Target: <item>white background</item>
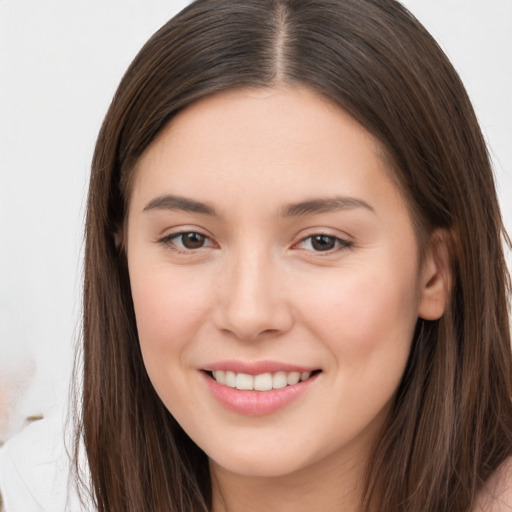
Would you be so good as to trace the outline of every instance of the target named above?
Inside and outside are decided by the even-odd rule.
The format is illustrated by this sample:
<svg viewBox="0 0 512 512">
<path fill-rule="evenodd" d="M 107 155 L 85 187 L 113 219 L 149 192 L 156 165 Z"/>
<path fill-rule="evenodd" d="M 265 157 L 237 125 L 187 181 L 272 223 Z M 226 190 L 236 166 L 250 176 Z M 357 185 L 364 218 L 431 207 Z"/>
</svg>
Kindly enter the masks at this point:
<svg viewBox="0 0 512 512">
<path fill-rule="evenodd" d="M 188 2 L 184 0 L 0 0 L 0 444 L 22 427 L 26 416 L 46 413 L 66 398 L 74 344 L 80 331 L 81 245 L 89 167 L 96 135 L 111 98 L 124 71 L 141 46 L 150 35 Z M 474 103 L 492 154 L 507 229 L 512 232 L 512 0 L 404 0 L 405 4 L 435 36 L 458 70 Z"/>
</svg>

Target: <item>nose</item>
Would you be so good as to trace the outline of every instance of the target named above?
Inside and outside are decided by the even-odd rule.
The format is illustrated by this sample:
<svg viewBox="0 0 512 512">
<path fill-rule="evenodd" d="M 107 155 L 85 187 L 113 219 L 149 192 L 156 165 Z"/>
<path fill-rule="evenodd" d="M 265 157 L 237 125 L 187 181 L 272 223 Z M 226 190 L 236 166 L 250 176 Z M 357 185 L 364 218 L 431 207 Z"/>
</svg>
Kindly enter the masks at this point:
<svg viewBox="0 0 512 512">
<path fill-rule="evenodd" d="M 240 339 L 251 340 L 277 336 L 289 330 L 293 324 L 293 314 L 291 306 L 286 297 L 287 292 L 286 279 L 282 270 L 269 254 L 262 251 L 246 250 L 228 260 L 223 270 L 218 289 L 218 300 L 214 317 L 217 328 L 225 332 L 231 333 Z"/>
</svg>

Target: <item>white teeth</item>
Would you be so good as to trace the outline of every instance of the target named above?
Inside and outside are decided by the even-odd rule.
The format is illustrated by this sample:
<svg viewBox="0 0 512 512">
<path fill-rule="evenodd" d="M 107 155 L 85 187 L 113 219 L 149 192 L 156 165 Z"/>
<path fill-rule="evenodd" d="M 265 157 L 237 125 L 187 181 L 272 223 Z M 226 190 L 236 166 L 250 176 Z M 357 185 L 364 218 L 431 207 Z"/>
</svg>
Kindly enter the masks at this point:
<svg viewBox="0 0 512 512">
<path fill-rule="evenodd" d="M 300 379 L 300 373 L 298 372 L 292 372 L 288 374 L 287 375 L 287 384 L 290 385 L 294 385 L 298 383 Z"/>
<path fill-rule="evenodd" d="M 226 384 L 225 372 L 221 370 L 219 370 L 213 372 L 213 377 L 214 375 L 215 380 L 221 384 Z"/>
<path fill-rule="evenodd" d="M 287 377 L 285 372 L 281 371 L 274 374 L 272 380 L 272 385 L 274 389 L 279 389 L 285 387 L 287 384 Z"/>
<path fill-rule="evenodd" d="M 273 389 L 273 379 L 271 373 L 265 373 L 263 374 L 259 374 L 254 377 L 254 390 L 261 391 L 265 391 Z"/>
<path fill-rule="evenodd" d="M 230 371 L 217 370 L 212 372 L 214 380 L 223 385 L 241 390 L 246 390 L 267 391 L 273 389 L 280 389 L 290 385 L 294 385 L 310 378 L 312 372 L 289 372 L 279 371 L 273 374 L 269 373 L 265 373 L 256 375 L 251 375 L 243 373 L 237 373 Z"/>
<path fill-rule="evenodd" d="M 239 372 L 236 376 L 235 385 L 236 383 L 235 387 L 240 390 L 253 390 L 254 388 L 254 377 L 251 375 L 240 373 Z"/>
<path fill-rule="evenodd" d="M 230 371 L 226 371 L 225 374 L 225 385 L 230 387 L 235 388 L 236 386 L 236 375 L 234 372 Z"/>
</svg>

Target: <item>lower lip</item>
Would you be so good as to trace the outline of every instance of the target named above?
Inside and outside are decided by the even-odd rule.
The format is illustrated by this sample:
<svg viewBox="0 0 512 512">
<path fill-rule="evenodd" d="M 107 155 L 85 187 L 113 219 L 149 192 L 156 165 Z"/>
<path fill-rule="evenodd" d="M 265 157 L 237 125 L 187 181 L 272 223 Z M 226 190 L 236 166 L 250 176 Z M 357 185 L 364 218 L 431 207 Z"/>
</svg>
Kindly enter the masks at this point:
<svg viewBox="0 0 512 512">
<path fill-rule="evenodd" d="M 203 372 L 201 372 L 212 395 L 226 408 L 239 414 L 254 416 L 260 416 L 273 413 L 287 406 L 306 391 L 316 380 L 319 374 L 315 375 L 304 381 L 278 389 L 266 391 L 243 391 L 220 384 L 207 374 Z"/>
</svg>

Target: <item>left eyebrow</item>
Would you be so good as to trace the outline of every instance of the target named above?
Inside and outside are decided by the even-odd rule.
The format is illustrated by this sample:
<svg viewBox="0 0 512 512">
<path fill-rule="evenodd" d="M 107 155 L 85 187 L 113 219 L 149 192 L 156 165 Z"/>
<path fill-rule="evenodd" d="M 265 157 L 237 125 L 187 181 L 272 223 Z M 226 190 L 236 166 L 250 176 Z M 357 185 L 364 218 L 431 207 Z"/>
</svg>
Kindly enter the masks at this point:
<svg viewBox="0 0 512 512">
<path fill-rule="evenodd" d="M 335 197 L 333 198 L 317 198 L 287 205 L 282 209 L 281 214 L 284 217 L 302 216 L 307 215 L 316 214 L 334 211 L 358 208 L 363 208 L 375 214 L 374 208 L 363 200 L 350 197 Z"/>
<path fill-rule="evenodd" d="M 209 204 L 181 196 L 171 195 L 164 195 L 153 199 L 144 207 L 143 211 L 160 210 L 179 210 L 187 212 L 196 213 L 212 216 L 218 216 L 218 215 L 213 206 L 209 205 Z"/>
</svg>

